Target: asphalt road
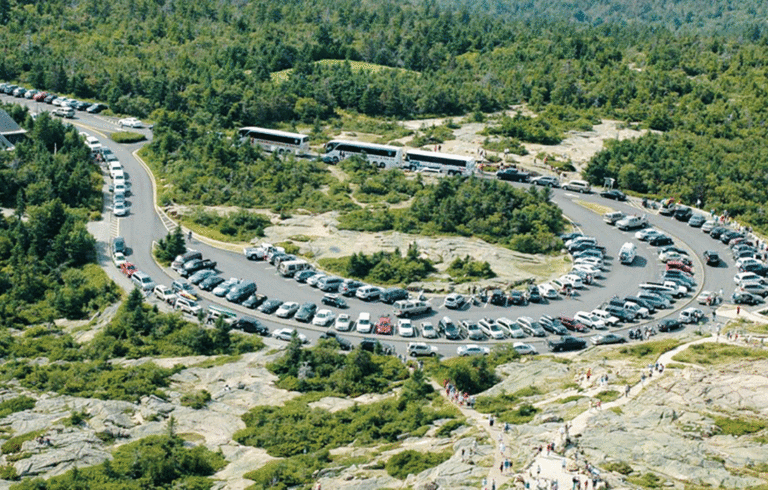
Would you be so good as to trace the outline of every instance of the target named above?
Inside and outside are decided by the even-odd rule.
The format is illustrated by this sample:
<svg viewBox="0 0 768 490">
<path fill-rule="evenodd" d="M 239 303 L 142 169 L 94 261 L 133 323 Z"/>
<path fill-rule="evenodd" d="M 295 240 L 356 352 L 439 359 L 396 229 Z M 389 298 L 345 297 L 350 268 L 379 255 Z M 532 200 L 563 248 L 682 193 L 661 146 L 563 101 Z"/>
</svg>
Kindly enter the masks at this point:
<svg viewBox="0 0 768 490">
<path fill-rule="evenodd" d="M 586 207 L 581 203 L 598 203 L 629 214 L 646 214 L 652 226 L 674 237 L 676 245 L 686 247 L 695 262 L 697 290 L 675 303 L 673 310 L 661 310 L 649 322 L 654 323 L 664 316 L 677 315 L 677 311 L 694 303 L 700 289 L 718 290 L 722 288 L 726 299 L 734 289 L 732 262 L 726 246 L 701 231 L 671 218 L 660 216 L 642 208 L 637 201 L 620 203 L 602 198 L 595 194 L 586 195 L 555 189 L 552 198 L 578 229 L 597 238 L 608 251 L 606 277 L 579 291 L 571 298 L 524 306 L 497 307 L 492 305 L 470 306 L 460 311 L 450 310 L 442 306 L 443 297 L 429 298 L 435 311 L 430 315 L 413 320 L 416 325 L 423 321 L 436 322 L 445 315 L 455 320 L 507 317 L 513 320 L 523 315 L 537 319 L 544 314 L 573 316 L 579 310 L 590 311 L 615 295 L 623 296 L 636 293 L 640 282 L 658 279 L 664 266 L 658 259 L 656 248 L 634 238 L 634 232 L 623 232 L 603 222 L 601 215 Z M 129 260 L 160 284 L 169 284 L 179 276 L 172 270 L 159 267 L 151 256 L 152 242 L 164 237 L 169 232 L 154 208 L 151 178 L 144 166 L 132 154 L 147 142 L 131 145 L 117 144 L 108 138 L 109 133 L 121 130 L 115 118 L 78 112 L 72 122 L 80 131 L 96 136 L 102 144 L 111 148 L 126 169 L 132 195 L 128 196 L 129 214 L 119 219 L 107 211 L 104 218 L 114 220 L 113 234 L 123 236 L 129 248 Z M 320 303 L 323 292 L 279 275 L 274 267 L 264 262 L 247 261 L 243 255 L 212 247 L 193 238 L 187 247 L 202 251 L 204 257 L 216 260 L 222 276 L 255 280 L 260 292 L 270 297 L 288 301 Z M 288 326 L 296 328 L 314 341 L 325 329 L 306 325 L 292 320 L 282 321 L 271 315 L 264 315 L 203 292 L 203 306 L 214 302 L 240 313 L 258 318 L 272 330 Z M 348 298 L 349 308 L 343 311 L 354 318 L 362 311 L 370 312 L 374 321 L 382 314 L 392 314 L 392 307 L 379 302 L 367 303 L 355 298 Z M 634 241 L 638 246 L 638 256 L 633 266 L 625 266 L 613 259 L 625 241 Z M 359 335 L 353 332 L 340 334 L 355 342 L 364 337 L 378 337 L 381 341 L 395 345 L 398 353 L 405 354 L 407 343 L 414 340 L 393 336 Z M 703 266 L 700 258 L 706 249 L 717 250 L 728 264 L 715 268 Z M 437 346 L 440 354 L 447 356 L 455 355 L 457 346 L 468 341 L 459 342 L 441 339 L 429 342 Z M 1 95 L 4 100 L 27 104 L 33 112 L 54 109 L 51 105 Z M 524 339 L 543 353 L 546 349 L 542 339 Z M 634 323 L 612 330 L 621 333 L 645 323 Z M 151 131 L 147 129 L 132 130 L 144 133 L 151 141 Z M 478 342 L 490 346 L 500 341 Z M 529 184 L 509 184 L 525 188 Z"/>
</svg>

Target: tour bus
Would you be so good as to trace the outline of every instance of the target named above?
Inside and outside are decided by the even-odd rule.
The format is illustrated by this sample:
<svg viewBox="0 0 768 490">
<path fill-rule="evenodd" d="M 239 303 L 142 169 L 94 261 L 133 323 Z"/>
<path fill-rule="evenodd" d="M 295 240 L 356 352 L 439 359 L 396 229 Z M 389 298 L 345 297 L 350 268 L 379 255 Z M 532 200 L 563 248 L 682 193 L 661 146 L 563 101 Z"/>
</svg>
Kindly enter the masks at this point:
<svg viewBox="0 0 768 490">
<path fill-rule="evenodd" d="M 282 153 L 293 153 L 297 155 L 304 154 L 309 151 L 309 136 L 302 134 L 262 128 L 256 127 L 244 127 L 237 130 L 241 140 L 246 140 L 255 145 L 257 144 L 267 151 L 271 152 Z"/>
<path fill-rule="evenodd" d="M 323 161 L 334 164 L 351 156 L 356 155 L 363 157 L 370 163 L 380 168 L 393 168 L 402 166 L 402 148 L 394 146 L 382 145 L 370 143 L 338 140 L 332 140 L 326 144 Z"/>
<path fill-rule="evenodd" d="M 469 175 L 474 172 L 475 162 L 473 158 L 469 156 L 462 156 L 436 152 L 416 150 L 409 150 L 405 158 L 405 162 L 403 166 L 411 170 L 430 169 L 449 175 Z"/>
</svg>

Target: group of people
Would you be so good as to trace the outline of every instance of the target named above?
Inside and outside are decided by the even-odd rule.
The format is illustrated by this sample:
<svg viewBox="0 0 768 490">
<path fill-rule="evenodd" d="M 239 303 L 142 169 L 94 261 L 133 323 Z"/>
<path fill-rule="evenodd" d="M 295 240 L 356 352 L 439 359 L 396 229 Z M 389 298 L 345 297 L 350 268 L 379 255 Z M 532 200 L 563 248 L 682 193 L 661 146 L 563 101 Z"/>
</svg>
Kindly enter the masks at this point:
<svg viewBox="0 0 768 490">
<path fill-rule="evenodd" d="M 470 395 L 466 392 L 462 392 L 457 389 L 448 379 L 444 379 L 443 383 L 443 387 L 445 391 L 447 398 L 460 406 L 466 406 L 470 408 L 474 408 L 475 402 L 475 397 Z"/>
</svg>

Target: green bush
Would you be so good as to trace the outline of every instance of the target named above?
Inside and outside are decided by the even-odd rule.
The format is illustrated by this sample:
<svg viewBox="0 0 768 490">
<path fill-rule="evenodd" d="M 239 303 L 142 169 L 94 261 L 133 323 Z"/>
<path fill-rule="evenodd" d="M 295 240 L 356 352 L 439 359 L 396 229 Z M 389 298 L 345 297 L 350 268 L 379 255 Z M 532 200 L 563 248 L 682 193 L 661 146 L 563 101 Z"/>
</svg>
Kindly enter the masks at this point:
<svg viewBox="0 0 768 490">
<path fill-rule="evenodd" d="M 435 270 L 433 264 L 429 259 L 421 258 L 414 242 L 410 246 L 404 257 L 398 249 L 393 252 L 376 252 L 371 255 L 366 255 L 361 252 L 346 257 L 320 259 L 319 265 L 330 272 L 344 276 L 379 284 L 407 284 L 422 280 Z"/>
<path fill-rule="evenodd" d="M 11 481 L 16 481 L 20 479 L 17 473 L 14 465 L 10 465 L 0 466 L 0 479 Z"/>
<path fill-rule="evenodd" d="M 630 475 L 633 471 L 632 467 L 627 463 L 623 461 L 612 461 L 602 465 L 605 470 L 619 473 L 623 475 Z"/>
<path fill-rule="evenodd" d="M 181 402 L 182 406 L 190 407 L 194 409 L 201 409 L 205 407 L 211 400 L 211 396 L 209 392 L 205 390 L 201 390 L 193 393 L 189 393 L 185 394 L 181 397 Z"/>
<path fill-rule="evenodd" d="M 406 450 L 392 456 L 385 464 L 385 469 L 390 476 L 403 480 L 407 478 L 410 474 L 417 475 L 423 471 L 436 466 L 449 459 L 452 454 L 449 450 L 438 453 L 432 452 L 423 453 L 412 450 Z"/>
<path fill-rule="evenodd" d="M 435 435 L 438 437 L 451 437 L 452 432 L 467 424 L 464 419 L 461 420 L 450 420 L 444 424 L 436 431 Z"/>
<path fill-rule="evenodd" d="M 6 455 L 11 454 L 18 453 L 21 449 L 23 443 L 34 439 L 43 434 L 45 432 L 42 430 L 30 432 L 13 437 L 9 439 L 0 446 L 0 450 L 2 450 L 2 454 Z"/>
<path fill-rule="evenodd" d="M 466 392 L 470 394 L 475 394 L 484 391 L 497 383 L 499 379 L 494 372 L 485 356 L 471 356 L 469 357 L 457 357 L 441 361 L 427 366 L 428 371 L 433 378 L 441 382 L 447 379 L 461 392 Z"/>
<path fill-rule="evenodd" d="M 187 251 L 185 239 L 183 232 L 180 226 L 177 226 L 173 231 L 168 233 L 165 238 L 160 239 L 153 251 L 155 256 L 162 265 L 169 266 L 176 256 L 184 254 Z"/>
<path fill-rule="evenodd" d="M 480 279 L 489 279 L 497 276 L 487 261 L 483 262 L 472 260 L 468 255 L 463 258 L 456 258 L 450 265 L 446 271 L 451 277 L 453 281 L 458 283 L 472 281 Z"/>
<path fill-rule="evenodd" d="M 34 408 L 36 401 L 32 398 L 25 395 L 20 396 L 0 402 L 0 418 L 4 418 L 13 413 Z"/>
<path fill-rule="evenodd" d="M 140 133 L 124 131 L 116 132 L 110 134 L 110 138 L 114 141 L 118 143 L 136 143 L 142 141 L 146 139 L 145 135 Z"/>
<path fill-rule="evenodd" d="M 315 472 L 325 466 L 329 461 L 329 452 L 324 449 L 315 453 L 303 455 L 298 455 L 288 458 L 270 461 L 259 469 L 246 473 L 244 477 L 254 481 L 253 485 L 249 488 L 253 490 L 286 490 L 311 483 Z"/>
<path fill-rule="evenodd" d="M 241 210 L 226 214 L 220 214 L 214 211 L 207 211 L 201 207 L 197 207 L 188 215 L 182 216 L 182 221 L 199 233 L 210 236 L 215 239 L 226 241 L 234 241 L 238 242 L 249 241 L 255 238 L 264 236 L 264 229 L 272 224 L 270 219 L 262 214 Z"/>
<path fill-rule="evenodd" d="M 602 391 L 595 396 L 599 400 L 604 403 L 610 402 L 615 400 L 620 397 L 620 393 L 615 390 L 605 390 L 607 391 Z"/>
<path fill-rule="evenodd" d="M 768 427 L 768 423 L 767 421 L 750 418 L 739 418 L 735 419 L 722 416 L 715 416 L 714 419 L 715 424 L 723 434 L 736 436 L 749 435 L 760 431 Z"/>
</svg>

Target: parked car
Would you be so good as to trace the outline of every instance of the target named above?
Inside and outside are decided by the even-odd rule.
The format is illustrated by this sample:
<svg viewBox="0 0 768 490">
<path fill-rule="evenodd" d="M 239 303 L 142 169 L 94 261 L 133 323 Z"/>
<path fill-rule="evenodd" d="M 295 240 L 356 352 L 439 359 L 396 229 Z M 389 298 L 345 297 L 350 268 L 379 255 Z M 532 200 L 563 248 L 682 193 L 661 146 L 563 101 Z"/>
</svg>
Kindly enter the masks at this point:
<svg viewBox="0 0 768 490">
<path fill-rule="evenodd" d="M 422 322 L 420 325 L 420 329 L 422 337 L 430 339 L 438 338 L 439 335 L 433 324 L 430 322 Z"/>
<path fill-rule="evenodd" d="M 381 289 L 374 286 L 367 285 L 360 288 L 356 291 L 355 296 L 359 299 L 366 301 L 372 301 L 380 298 L 381 293 Z"/>
<path fill-rule="evenodd" d="M 742 291 L 737 291 L 732 294 L 731 299 L 735 305 L 736 304 L 756 305 L 763 302 L 762 298 L 754 294 Z"/>
<path fill-rule="evenodd" d="M 530 174 L 513 168 L 509 168 L 503 170 L 497 171 L 496 175 L 497 179 L 504 181 L 527 182 L 530 180 Z"/>
<path fill-rule="evenodd" d="M 706 221 L 705 217 L 699 214 L 693 214 L 688 221 L 688 225 L 695 228 L 698 227 L 702 227 Z"/>
<path fill-rule="evenodd" d="M 376 323 L 375 328 L 375 333 L 383 335 L 393 335 L 394 331 L 391 319 L 388 315 L 382 315 Z"/>
<path fill-rule="evenodd" d="M 390 344 L 383 343 L 376 339 L 368 338 L 363 338 L 359 345 L 361 349 L 374 353 L 379 353 L 385 355 L 391 355 L 395 353 L 395 348 Z"/>
<path fill-rule="evenodd" d="M 231 289 L 239 283 L 238 279 L 233 277 L 221 283 L 213 289 L 213 294 L 218 297 L 224 297 L 229 291 Z"/>
<path fill-rule="evenodd" d="M 580 350 L 586 348 L 586 341 L 570 336 L 564 336 L 562 337 L 548 340 L 547 345 L 552 352 L 576 350 Z"/>
<path fill-rule="evenodd" d="M 419 357 L 426 356 L 433 357 L 437 356 L 438 350 L 437 346 L 430 345 L 423 342 L 412 342 L 408 344 L 407 349 L 408 355 L 412 357 Z"/>
<path fill-rule="evenodd" d="M 206 279 L 211 276 L 216 275 L 216 271 L 212 269 L 204 269 L 198 271 L 191 275 L 188 279 L 191 284 L 198 285 Z"/>
<path fill-rule="evenodd" d="M 558 320 L 548 315 L 543 315 L 539 320 L 539 325 L 546 331 L 558 335 L 567 335 L 568 331 Z"/>
<path fill-rule="evenodd" d="M 269 329 L 265 326 L 258 320 L 251 317 L 245 316 L 239 318 L 232 323 L 232 328 L 248 333 L 254 333 L 258 334 L 262 336 L 269 336 Z"/>
<path fill-rule="evenodd" d="M 599 194 L 602 197 L 619 201 L 626 201 L 627 199 L 626 195 L 621 191 L 614 189 L 603 191 Z"/>
<path fill-rule="evenodd" d="M 303 345 L 309 343 L 309 339 L 303 334 L 298 332 L 292 328 L 283 328 L 274 331 L 272 335 L 276 339 L 285 341 L 290 342 L 295 335 Z"/>
<path fill-rule="evenodd" d="M 271 314 L 277 311 L 279 307 L 283 304 L 282 300 L 272 298 L 274 299 L 269 299 L 264 302 L 259 308 L 258 306 L 258 311 L 267 314 Z"/>
<path fill-rule="evenodd" d="M 192 299 L 185 297 L 178 296 L 174 303 L 174 309 L 196 316 L 202 309 L 198 302 Z"/>
<path fill-rule="evenodd" d="M 335 319 L 335 316 L 331 310 L 325 309 L 321 309 L 315 314 L 312 320 L 312 324 L 316 326 L 327 327 L 333 323 Z"/>
<path fill-rule="evenodd" d="M 304 323 L 308 323 L 311 321 L 317 310 L 317 304 L 310 302 L 304 302 L 300 307 L 295 313 L 294 318 L 296 320 Z"/>
<path fill-rule="evenodd" d="M 415 337 L 416 334 L 415 329 L 410 319 L 400 318 L 397 324 L 397 332 L 400 336 L 405 337 Z"/>
<path fill-rule="evenodd" d="M 626 343 L 626 338 L 616 334 L 612 333 L 607 333 L 605 334 L 599 334 L 594 336 L 589 340 L 595 345 L 603 345 L 621 343 Z"/>
<path fill-rule="evenodd" d="M 508 296 L 508 304 L 516 305 L 519 306 L 523 306 L 527 304 L 527 300 L 525 295 L 522 291 L 516 290 L 511 290 Z"/>
<path fill-rule="evenodd" d="M 118 125 L 122 127 L 137 128 L 143 128 L 144 126 L 141 121 L 134 117 L 124 118 L 119 120 Z"/>
<path fill-rule="evenodd" d="M 198 285 L 201 290 L 207 291 L 211 291 L 217 287 L 226 280 L 222 277 L 214 274 L 208 277 L 201 281 Z"/>
<path fill-rule="evenodd" d="M 457 354 L 462 357 L 476 355 L 486 355 L 490 354 L 490 348 L 482 346 L 475 344 L 468 344 L 457 347 Z"/>
<path fill-rule="evenodd" d="M 216 269 L 217 262 L 210 259 L 197 259 L 189 262 L 185 263 L 183 267 L 179 272 L 182 277 L 188 277 L 200 270 L 207 269 Z"/>
<path fill-rule="evenodd" d="M 648 243 L 653 246 L 671 245 L 673 242 L 672 238 L 668 236 L 660 234 L 652 237 L 648 240 Z"/>
<path fill-rule="evenodd" d="M 137 270 L 136 266 L 133 263 L 129 262 L 124 262 L 121 266 L 120 268 L 121 272 L 129 278 L 134 274 Z"/>
<path fill-rule="evenodd" d="M 326 339 L 335 340 L 341 350 L 346 351 L 352 351 L 353 347 L 352 343 L 347 339 L 337 335 L 335 331 L 327 331 L 322 333 L 319 337 L 319 339 Z"/>
<path fill-rule="evenodd" d="M 255 309 L 262 305 L 267 299 L 267 295 L 256 293 L 254 293 L 242 302 L 242 306 L 252 309 Z"/>
<path fill-rule="evenodd" d="M 446 308 L 453 309 L 459 309 L 463 307 L 466 303 L 466 298 L 462 295 L 458 293 L 450 293 L 445 299 L 444 303 Z"/>
<path fill-rule="evenodd" d="M 295 273 L 294 278 L 297 282 L 301 283 L 305 283 L 309 278 L 319 273 L 317 271 L 309 270 L 302 270 L 304 271 L 299 271 Z"/>
<path fill-rule="evenodd" d="M 339 292 L 344 296 L 354 296 L 359 288 L 365 285 L 363 282 L 355 280 L 345 280 L 339 288 Z"/>
<path fill-rule="evenodd" d="M 719 265 L 721 260 L 718 252 L 716 251 L 708 250 L 704 252 L 704 258 L 707 265 L 715 266 Z"/>
<path fill-rule="evenodd" d="M 359 333 L 371 333 L 373 326 L 371 319 L 370 313 L 366 312 L 361 312 L 358 316 L 356 323 L 356 331 Z"/>
<path fill-rule="evenodd" d="M 472 321 L 468 320 L 461 320 L 460 323 L 466 332 L 468 340 L 485 340 L 485 335 L 480 328 L 477 322 Z"/>
<path fill-rule="evenodd" d="M 676 330 L 682 327 L 682 325 L 677 319 L 671 318 L 667 318 L 662 320 L 656 325 L 656 329 L 660 332 L 667 332 L 671 331 Z"/>
<path fill-rule="evenodd" d="M 530 179 L 531 184 L 536 185 L 544 186 L 554 188 L 559 188 L 560 184 L 558 178 L 553 176 L 541 176 Z"/>
<path fill-rule="evenodd" d="M 322 304 L 339 308 L 347 308 L 348 306 L 345 300 L 337 294 L 333 293 L 326 293 L 321 300 Z"/>
<path fill-rule="evenodd" d="M 528 302 L 539 303 L 542 301 L 542 296 L 540 293 L 538 286 L 534 285 L 528 285 L 526 291 L 526 298 Z"/>
<path fill-rule="evenodd" d="M 112 259 L 114 264 L 117 268 L 121 268 L 123 264 L 127 262 L 125 255 L 121 252 L 117 252 L 112 255 Z"/>
<path fill-rule="evenodd" d="M 442 317 L 438 323 L 438 331 L 442 332 L 446 339 L 451 340 L 461 340 L 463 337 L 463 333 L 453 320 L 448 317 Z"/>
<path fill-rule="evenodd" d="M 295 314 L 299 309 L 299 304 L 295 302 L 289 302 L 282 303 L 275 313 L 277 317 L 282 318 L 289 318 Z"/>
<path fill-rule="evenodd" d="M 533 345 L 521 342 L 515 342 L 513 345 L 513 349 L 520 355 L 537 355 L 538 353 L 537 349 Z"/>
<path fill-rule="evenodd" d="M 176 294 L 168 287 L 164 285 L 156 285 L 153 291 L 155 297 L 165 303 L 169 303 L 170 304 L 174 302 L 176 298 Z"/>
<path fill-rule="evenodd" d="M 573 318 L 563 316 L 559 316 L 558 320 L 565 328 L 571 331 L 580 332 L 587 332 L 588 328 L 584 325 Z"/>
<path fill-rule="evenodd" d="M 691 208 L 683 206 L 676 208 L 674 214 L 674 218 L 679 221 L 684 222 L 688 222 L 693 215 L 693 212 Z"/>
<path fill-rule="evenodd" d="M 678 317 L 678 321 L 682 323 L 697 323 L 704 317 L 704 313 L 701 309 L 690 307 L 681 311 Z"/>
<path fill-rule="evenodd" d="M 352 321 L 350 315 L 346 314 L 339 314 L 334 323 L 334 328 L 338 331 L 350 331 L 352 327 Z"/>
<path fill-rule="evenodd" d="M 380 300 L 387 304 L 393 304 L 397 301 L 403 300 L 407 300 L 409 297 L 409 293 L 404 289 L 395 287 L 393 288 L 388 288 L 380 293 Z"/>
<path fill-rule="evenodd" d="M 544 283 L 537 286 L 538 289 L 541 296 L 547 299 L 556 299 L 559 297 L 558 292 L 552 285 L 548 283 Z"/>
</svg>

